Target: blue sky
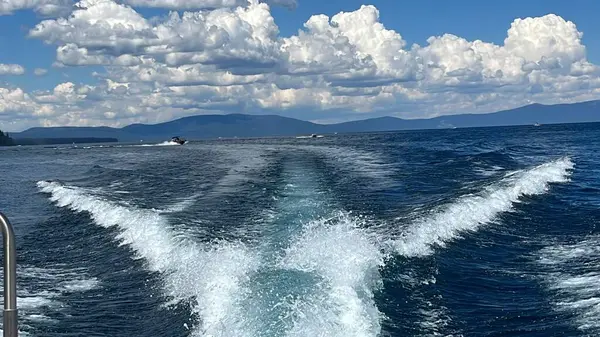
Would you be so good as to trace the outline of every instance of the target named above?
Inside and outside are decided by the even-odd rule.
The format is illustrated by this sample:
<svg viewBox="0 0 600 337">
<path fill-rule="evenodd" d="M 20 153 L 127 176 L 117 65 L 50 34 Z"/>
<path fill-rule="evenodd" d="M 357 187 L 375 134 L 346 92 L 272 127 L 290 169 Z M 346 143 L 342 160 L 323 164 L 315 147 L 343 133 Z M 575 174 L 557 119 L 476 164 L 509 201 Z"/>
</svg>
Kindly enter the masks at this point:
<svg viewBox="0 0 600 337">
<path fill-rule="evenodd" d="M 501 44 L 506 37 L 506 31 L 515 18 L 535 17 L 553 13 L 574 22 L 584 34 L 583 41 L 587 48 L 588 58 L 592 63 L 600 64 L 600 22 L 593 13 L 600 13 L 600 2 L 592 0 L 563 1 L 557 0 L 535 0 L 521 1 L 515 0 L 493 1 L 463 0 L 455 2 L 433 0 L 407 1 L 380 0 L 365 2 L 358 0 L 301 0 L 294 11 L 284 7 L 272 6 L 273 15 L 282 35 L 289 36 L 297 33 L 311 15 L 324 14 L 331 16 L 343 11 L 352 11 L 364 4 L 374 4 L 381 12 L 381 21 L 389 28 L 398 31 L 409 45 L 415 43 L 423 45 L 428 37 L 447 33 L 451 33 L 473 41 L 477 39 Z M 91 83 L 95 80 L 91 75 L 91 71 L 100 71 L 101 67 L 89 68 L 67 68 L 51 69 L 55 54 L 55 47 L 46 45 L 41 41 L 27 38 L 27 31 L 41 20 L 33 11 L 20 11 L 12 15 L 0 17 L 0 50 L 5 50 L 0 55 L 0 63 L 19 63 L 28 69 L 41 68 L 49 69 L 48 76 L 41 77 L 29 76 L 12 76 L 9 82 L 31 90 L 53 88 L 58 82 L 66 80 L 87 83 Z M 148 16 L 163 15 L 166 10 L 140 9 Z"/>
<path fill-rule="evenodd" d="M 24 8 L 7 15 L 0 15 L 0 65 L 19 65 L 25 68 L 25 74 L 0 74 L 0 88 L 13 92 L 17 88 L 27 94 L 26 103 L 5 100 L 3 109 L 0 101 L 0 120 L 11 120 L 14 127 L 38 123 L 52 125 L 53 121 L 26 116 L 42 108 L 58 111 L 66 102 L 55 105 L 58 97 L 48 98 L 42 91 L 52 93 L 59 84 L 72 83 L 70 106 L 91 113 L 90 106 L 106 99 L 106 111 L 93 110 L 102 115 L 87 116 L 82 124 L 107 123 L 117 125 L 131 121 L 154 121 L 195 113 L 259 112 L 265 111 L 323 122 L 390 114 L 408 118 L 431 116 L 433 110 L 445 112 L 484 112 L 534 102 L 554 102 L 577 101 L 596 98 L 598 72 L 596 67 L 600 62 L 600 24 L 594 14 L 600 12 L 600 2 L 591 0 L 565 1 L 552 0 L 506 1 L 501 2 L 466 0 L 453 2 L 428 0 L 420 1 L 299 0 L 294 10 L 272 4 L 269 13 L 279 29 L 279 40 L 265 41 L 253 25 L 249 37 L 241 34 L 239 43 L 255 39 L 267 44 L 259 46 L 251 60 L 235 56 L 237 68 L 230 68 L 226 60 L 217 58 L 197 63 L 171 64 L 160 56 L 141 49 L 127 56 L 152 61 L 146 70 L 131 66 L 114 67 L 114 57 L 122 55 L 121 49 L 111 45 L 90 48 L 85 39 L 79 41 L 61 37 L 58 33 L 57 13 L 42 19 L 39 8 Z M 218 0 L 173 0 L 168 6 L 161 0 L 127 0 L 139 2 L 113 3 L 116 9 L 126 12 L 129 4 L 133 4 L 133 15 L 158 27 L 150 18 L 158 16 L 164 20 L 171 9 L 211 12 L 188 5 Z M 331 18 L 340 12 L 357 13 L 342 29 L 327 23 L 327 32 L 321 31 L 306 42 L 291 39 L 312 15 L 324 14 Z M 141 90 L 179 95 L 186 98 L 185 109 L 173 105 L 167 106 L 170 113 L 159 115 L 149 106 L 146 113 L 136 112 L 142 103 Z M 353 32 L 366 27 L 354 27 L 352 21 L 364 16 L 370 26 L 369 11 L 360 11 L 361 5 L 372 5 L 378 12 L 383 34 L 397 32 L 401 37 L 388 37 L 378 43 L 370 43 L 383 35 L 361 37 Z M 100 41 L 117 40 L 129 46 L 117 30 L 96 32 L 97 26 L 83 20 L 68 22 L 69 28 L 86 36 L 99 36 Z M 500 50 L 491 61 L 486 59 L 486 48 L 502 47 L 513 19 L 532 17 L 532 24 L 521 25 L 523 30 L 513 47 Z M 84 60 L 85 65 L 75 65 L 77 57 L 57 68 L 57 49 L 68 46 L 95 56 L 95 60 Z M 133 87 L 138 87 L 136 99 L 128 103 L 110 96 L 107 79 L 125 84 L 133 98 Z M 179 73 L 214 74 L 209 80 L 188 81 L 174 89 L 167 74 Z M 348 45 L 328 51 L 318 43 L 334 36 L 349 38 Z M 538 93 L 541 86 L 543 94 L 517 97 L 509 105 L 504 98 L 507 83 L 514 86 L 514 91 Z M 239 75 L 239 62 L 246 63 L 244 73 L 257 71 L 252 65 L 265 61 L 271 69 L 261 74 Z M 427 38 L 451 33 L 464 42 L 437 40 L 439 48 L 428 47 Z M 44 28 L 38 36 L 28 37 L 29 32 L 44 19 L 51 20 L 53 26 Z M 493 69 L 516 62 L 532 70 L 512 77 L 517 68 Z M 563 41 L 564 45 L 537 43 L 535 34 L 546 33 L 551 40 Z M 382 46 L 397 48 L 399 41 L 404 44 L 401 63 L 391 50 L 377 49 Z M 241 51 L 236 41 L 221 47 L 220 55 Z M 119 119 L 119 109 L 128 109 L 136 116 Z M 344 83 L 332 79 L 341 71 L 335 67 L 345 67 Z M 551 71 L 547 59 L 561 65 L 563 72 Z M 466 54 L 459 43 L 468 43 L 476 56 Z M 74 115 L 62 121 L 72 125 L 84 117 Z M 245 100 L 233 92 L 243 85 L 243 95 L 255 95 Z M 476 96 L 464 87 L 476 85 L 481 82 Z M 205 46 L 194 51 L 201 58 L 207 58 Z M 314 76 L 296 74 L 314 66 Z M 48 69 L 44 76 L 33 75 L 36 68 Z M 372 56 L 372 65 L 360 60 L 367 54 Z M 139 78 L 149 69 L 154 72 L 145 80 Z M 233 41 L 238 33 L 228 32 L 226 39 Z M 353 65 L 362 73 L 369 73 L 368 79 L 352 70 Z M 174 55 L 183 55 L 183 49 L 174 46 Z M 103 0 L 99 6 L 109 7 L 113 0 Z M 476 46 L 476 39 L 486 43 L 484 50 Z M 435 63 L 434 69 L 443 69 L 443 73 L 425 70 Z M 211 82 L 211 88 L 198 88 L 198 82 L 205 84 Z M 105 22 L 115 21 L 107 9 Z M 417 43 L 422 48 L 411 53 L 411 45 Z M 233 27 L 223 22 L 212 23 L 218 27 Z M 338 52 L 349 59 L 330 58 Z M 260 6 L 248 6 L 254 16 Z M 557 84 L 574 81 L 567 89 Z M 573 21 L 577 30 L 569 28 L 566 21 Z M 348 56 L 345 48 L 351 48 L 356 54 Z M 575 35 L 578 31 L 584 33 L 580 42 Z M 293 72 L 293 76 L 273 75 L 279 73 Z M 256 99 L 256 92 L 264 93 L 265 98 Z M 552 20 L 548 14 L 555 14 L 560 20 Z M 465 104 L 480 99 L 480 105 Z M 63 0 L 35 0 L 42 3 Z M 223 81 L 227 81 L 229 90 L 224 90 Z M 59 15 L 69 15 L 70 7 Z M 127 36 L 143 32 L 131 30 Z M 359 34 L 379 34 L 376 30 Z M 300 52 L 295 56 L 287 53 L 293 50 Z M 502 82 L 494 76 L 500 71 Z M 236 11 L 235 7 L 217 10 Z M 276 83 L 276 88 L 269 87 L 266 83 Z M 299 83 L 312 92 L 298 88 Z M 204 22 L 192 22 L 197 25 L 208 25 Z M 182 36 L 181 41 L 195 38 Z M 18 117 L 28 121 L 14 122 Z M 442 97 L 440 92 L 453 92 Z M 357 111 L 340 113 L 350 108 Z M 285 57 L 278 53 L 285 49 Z M 20 0 L 11 0 L 18 6 Z"/>
<path fill-rule="evenodd" d="M 588 48 L 589 58 L 597 63 L 600 59 L 600 20 L 596 17 L 600 10 L 600 2 L 592 0 L 565 1 L 561 0 L 513 0 L 491 1 L 471 0 L 449 1 L 430 0 L 410 1 L 378 0 L 365 2 L 358 0 L 306 0 L 298 3 L 298 7 L 293 11 L 282 8 L 273 7 L 273 13 L 283 35 L 293 35 L 311 15 L 322 13 L 331 16 L 341 11 L 352 11 L 364 4 L 374 4 L 381 12 L 381 21 L 389 28 L 396 30 L 410 43 L 424 44 L 429 36 L 451 33 L 472 40 L 480 39 L 501 44 L 506 36 L 506 31 L 515 18 L 535 17 L 553 13 L 574 22 L 584 34 L 584 43 Z"/>
</svg>

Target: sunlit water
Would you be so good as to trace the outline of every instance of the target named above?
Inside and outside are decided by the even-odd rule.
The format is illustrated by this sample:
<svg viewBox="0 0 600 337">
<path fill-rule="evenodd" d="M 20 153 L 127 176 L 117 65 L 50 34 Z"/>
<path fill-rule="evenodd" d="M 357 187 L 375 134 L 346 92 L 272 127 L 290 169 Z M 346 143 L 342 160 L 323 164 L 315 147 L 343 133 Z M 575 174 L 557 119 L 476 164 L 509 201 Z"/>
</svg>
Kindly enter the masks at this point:
<svg viewBox="0 0 600 337">
<path fill-rule="evenodd" d="M 16 229 L 18 246 L 18 303 L 22 336 L 547 336 L 588 336 L 600 334 L 600 213 L 600 124 L 440 130 L 328 136 L 316 139 L 291 138 L 192 142 L 182 146 L 102 145 L 0 148 L 0 209 L 10 217 Z"/>
</svg>

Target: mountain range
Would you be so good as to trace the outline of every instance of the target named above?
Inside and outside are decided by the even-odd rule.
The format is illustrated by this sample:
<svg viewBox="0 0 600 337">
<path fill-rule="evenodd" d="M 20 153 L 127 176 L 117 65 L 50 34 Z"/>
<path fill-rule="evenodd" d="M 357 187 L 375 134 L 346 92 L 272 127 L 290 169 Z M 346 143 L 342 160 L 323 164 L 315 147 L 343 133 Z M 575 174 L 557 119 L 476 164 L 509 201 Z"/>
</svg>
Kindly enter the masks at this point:
<svg viewBox="0 0 600 337">
<path fill-rule="evenodd" d="M 112 138 L 121 141 L 149 141 L 170 139 L 173 135 L 191 139 L 205 139 L 210 138 L 291 136 L 313 134 L 389 131 L 424 129 L 520 125 L 593 122 L 600 122 L 600 100 L 577 103 L 549 105 L 533 104 L 514 109 L 484 114 L 465 114 L 449 115 L 426 119 L 404 119 L 393 117 L 380 117 L 334 124 L 319 124 L 276 115 L 255 115 L 237 114 L 215 115 L 201 115 L 186 117 L 158 124 L 133 124 L 121 128 L 101 127 L 37 127 L 28 129 L 22 132 L 12 133 L 11 137 L 18 141 L 28 139 L 42 138 L 46 139 L 57 138 Z"/>
</svg>

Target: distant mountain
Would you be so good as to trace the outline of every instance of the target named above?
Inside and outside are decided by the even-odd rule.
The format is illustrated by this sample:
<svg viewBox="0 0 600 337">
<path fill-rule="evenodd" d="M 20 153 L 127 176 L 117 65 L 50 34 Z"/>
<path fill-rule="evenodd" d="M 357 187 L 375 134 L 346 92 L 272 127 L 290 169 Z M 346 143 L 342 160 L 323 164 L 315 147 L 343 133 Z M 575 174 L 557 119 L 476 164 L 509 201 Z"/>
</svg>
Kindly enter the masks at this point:
<svg viewBox="0 0 600 337">
<path fill-rule="evenodd" d="M 256 115 L 231 114 L 227 115 L 202 115 L 186 117 L 172 121 L 153 125 L 135 124 L 119 129 L 128 135 L 135 135 L 133 139 L 143 139 L 148 138 L 152 135 L 161 135 L 161 139 L 176 136 L 193 139 L 204 138 L 235 137 L 285 136 L 306 133 L 326 132 L 326 126 L 276 115 Z"/>
<path fill-rule="evenodd" d="M 167 140 L 174 136 L 178 136 L 189 139 L 201 139 L 223 137 L 250 137 L 273 136 L 285 136 L 301 134 L 322 133 L 327 132 L 328 126 L 276 115 L 257 115 L 230 114 L 226 115 L 202 115 L 186 117 L 168 122 L 150 125 L 144 124 L 133 124 L 121 128 L 99 127 L 64 127 L 32 128 L 19 133 L 14 133 L 13 136 L 16 140 L 25 138 L 29 139 L 36 138 L 74 138 L 79 137 L 116 138 L 120 141 L 137 141 L 142 140 L 146 141 Z"/>
<path fill-rule="evenodd" d="M 65 138 L 61 138 L 54 137 L 50 138 L 20 138 L 15 140 L 14 145 L 45 145 L 68 144 L 72 144 L 79 143 L 77 144 L 94 143 L 99 143 L 118 142 L 118 139 L 114 138 L 99 138 L 83 137 Z"/>
<path fill-rule="evenodd" d="M 327 133 L 366 132 L 463 127 L 497 126 L 568 123 L 600 121 L 600 101 L 589 101 L 580 103 L 551 105 L 534 104 L 514 109 L 485 114 L 468 114 L 450 115 L 427 119 L 403 119 L 392 117 L 383 117 L 333 124 L 324 125 L 276 115 L 251 115 L 239 114 L 217 115 L 202 115 L 186 117 L 163 123 L 149 125 L 145 124 L 134 124 L 121 128 L 99 127 L 66 127 L 32 128 L 19 133 L 13 133 L 12 137 L 16 140 L 27 138 L 116 138 L 120 141 L 152 141 L 169 139 L 173 136 L 179 136 L 190 139 L 201 139 L 223 137 L 258 137 L 303 135 L 315 133 Z"/>
<path fill-rule="evenodd" d="M 413 119 L 409 120 L 390 117 L 383 117 L 342 123 L 330 126 L 338 132 L 387 131 L 400 130 L 463 127 L 503 126 L 518 125 L 532 125 L 536 123 L 545 124 L 600 122 L 600 101 L 588 101 L 580 103 L 551 105 L 533 104 L 513 109 L 484 114 L 463 114 L 442 116 L 429 119 Z"/>
</svg>

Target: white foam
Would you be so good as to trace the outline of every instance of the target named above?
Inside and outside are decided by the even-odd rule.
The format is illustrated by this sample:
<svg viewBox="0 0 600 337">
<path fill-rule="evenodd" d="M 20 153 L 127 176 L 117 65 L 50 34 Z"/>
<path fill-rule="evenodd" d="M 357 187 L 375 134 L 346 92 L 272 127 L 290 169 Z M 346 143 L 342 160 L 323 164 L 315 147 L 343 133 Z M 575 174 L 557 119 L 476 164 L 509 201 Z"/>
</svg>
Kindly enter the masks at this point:
<svg viewBox="0 0 600 337">
<path fill-rule="evenodd" d="M 600 331 L 600 237 L 591 237 L 572 244 L 557 244 L 546 247 L 539 252 L 538 261 L 542 266 L 549 268 L 548 273 L 543 274 L 542 282 L 552 294 L 552 301 L 557 311 L 576 314 L 574 324 L 581 330 L 597 335 Z"/>
<path fill-rule="evenodd" d="M 82 292 L 91 290 L 97 288 L 99 284 L 99 280 L 95 278 L 89 279 L 73 280 L 60 283 L 60 290 L 63 292 Z"/>
<path fill-rule="evenodd" d="M 22 297 L 17 297 L 17 307 L 25 312 L 35 310 L 44 307 L 57 307 L 62 304 L 53 299 L 59 295 L 58 293 L 50 292 L 38 292 L 40 293 L 35 293 Z M 24 316 L 27 318 L 27 315 Z"/>
<path fill-rule="evenodd" d="M 47 316 L 43 315 L 36 315 L 32 314 L 34 315 L 29 315 L 28 318 L 31 321 L 37 323 L 43 323 L 47 324 L 50 323 L 54 324 L 58 323 L 58 321 Z"/>
<path fill-rule="evenodd" d="M 444 330 L 448 327 L 451 322 L 451 318 L 449 317 L 447 308 L 439 305 L 427 300 L 421 299 L 421 307 L 418 312 L 421 319 L 418 323 L 422 330 L 420 334 L 422 336 L 442 336 Z"/>
<path fill-rule="evenodd" d="M 372 188 L 381 188 L 396 184 L 392 176 L 395 172 L 395 167 L 381 156 L 374 152 L 370 152 L 344 147 L 316 146 L 306 146 L 294 147 L 320 154 L 322 155 L 339 169 L 345 171 L 350 172 L 360 177 L 370 179 Z"/>
<path fill-rule="evenodd" d="M 181 212 L 187 209 L 193 205 L 197 200 L 200 196 L 201 194 L 197 193 L 199 194 L 194 194 L 188 197 L 180 198 L 178 202 L 174 203 L 163 209 L 158 210 L 159 213 L 176 213 Z"/>
<path fill-rule="evenodd" d="M 318 291 L 308 300 L 296 304 L 294 314 L 295 320 L 292 327 L 288 332 L 287 336 L 377 336 L 381 330 L 380 321 L 383 315 L 379 312 L 374 302 L 373 293 L 380 284 L 379 267 L 383 265 L 384 257 L 372 235 L 360 228 L 357 219 L 343 213 L 332 220 L 317 220 L 310 222 L 286 250 L 285 255 L 280 263 L 283 268 L 297 270 L 318 275 L 323 279 L 322 283 L 317 287 Z"/>
<path fill-rule="evenodd" d="M 177 146 L 182 144 L 179 144 L 179 143 L 171 141 L 165 141 L 160 143 L 154 144 L 148 144 L 134 145 L 136 146 L 147 147 L 164 146 Z"/>
<path fill-rule="evenodd" d="M 243 293 L 240 285 L 251 271 L 257 268 L 257 259 L 244 245 L 236 243 L 218 242 L 211 246 L 203 246 L 196 244 L 174 234 L 165 220 L 157 212 L 118 205 L 98 197 L 88 195 L 80 189 L 61 185 L 55 182 L 42 181 L 37 184 L 42 191 L 51 194 L 50 199 L 60 207 L 65 207 L 78 212 L 88 212 L 96 224 L 105 227 L 117 227 L 121 230 L 116 239 L 132 248 L 138 256 L 145 259 L 149 270 L 163 273 L 163 277 L 165 294 L 177 300 L 191 300 L 195 301 L 194 310 L 199 316 L 202 323 L 192 333 L 197 336 L 245 336 L 245 330 L 240 318 L 244 314 L 239 312 L 236 304 L 237 296 Z"/>
<path fill-rule="evenodd" d="M 443 247 L 445 243 L 458 237 L 463 233 L 477 230 L 481 226 L 494 221 L 499 214 L 513 210 L 514 204 L 519 202 L 520 198 L 524 196 L 542 194 L 548 191 L 549 183 L 567 182 L 574 165 L 569 158 L 563 158 L 526 170 L 518 171 L 508 175 L 500 182 L 491 186 L 478 195 L 468 195 L 463 197 L 435 212 L 432 216 L 421 218 L 411 225 L 400 240 L 391 240 L 391 245 L 396 252 L 402 255 L 412 257 L 429 255 L 433 253 L 433 246 Z"/>
<path fill-rule="evenodd" d="M 78 268 L 74 269 L 64 268 L 64 266 L 54 266 L 47 268 L 42 268 L 20 265 L 18 268 L 19 281 L 17 284 L 17 304 L 20 319 L 26 322 L 30 325 L 41 325 L 56 324 L 58 321 L 47 316 L 47 312 L 59 312 L 69 308 L 68 302 L 65 300 L 64 296 L 70 293 L 83 292 L 99 287 L 100 283 L 96 278 L 89 278 L 84 269 Z M 5 299 L 0 294 L 0 303 Z"/>
<path fill-rule="evenodd" d="M 546 247 L 540 251 L 540 263 L 548 265 L 557 265 L 567 263 L 573 260 L 589 257 L 600 256 L 600 243 L 599 238 L 589 238 L 573 244 L 558 244 Z"/>
<path fill-rule="evenodd" d="M 489 177 L 497 174 L 503 170 L 504 170 L 504 168 L 500 166 L 492 165 L 493 166 L 485 167 L 480 167 L 476 169 L 475 170 L 476 173 L 480 175 L 485 177 Z"/>
<path fill-rule="evenodd" d="M 220 158 L 225 162 L 217 166 L 227 170 L 227 172 L 218 182 L 214 188 L 210 193 L 210 196 L 220 195 L 237 192 L 242 183 L 252 181 L 252 174 L 263 170 L 269 164 L 268 153 L 267 149 L 253 146 L 216 146 L 211 149 L 219 152 Z"/>
<path fill-rule="evenodd" d="M 392 281 L 398 281 L 403 283 L 402 287 L 406 289 L 406 292 L 410 302 L 416 304 L 415 313 L 418 318 L 415 323 L 419 326 L 418 336 L 456 336 L 448 330 L 452 320 L 448 308 L 443 305 L 443 296 L 433 289 L 429 289 L 437 283 L 436 275 L 440 274 L 437 267 L 425 269 L 419 264 L 409 264 L 404 267 L 402 272 L 394 275 Z"/>
</svg>

